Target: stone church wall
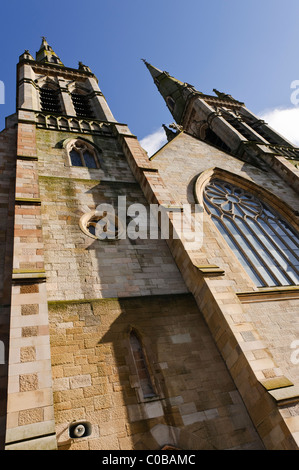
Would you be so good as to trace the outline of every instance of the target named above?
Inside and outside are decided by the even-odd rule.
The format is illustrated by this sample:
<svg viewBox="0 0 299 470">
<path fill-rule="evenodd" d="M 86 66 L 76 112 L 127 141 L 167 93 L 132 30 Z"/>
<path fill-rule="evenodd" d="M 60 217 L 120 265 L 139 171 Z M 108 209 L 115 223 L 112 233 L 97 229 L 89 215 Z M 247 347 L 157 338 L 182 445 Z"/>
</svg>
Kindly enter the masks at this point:
<svg viewBox="0 0 299 470">
<path fill-rule="evenodd" d="M 298 358 L 299 342 L 299 328 L 298 323 L 299 299 L 280 299 L 282 300 L 270 301 L 272 300 L 247 304 L 244 304 L 244 310 L 248 313 L 248 317 L 256 326 L 261 336 L 267 345 L 277 363 L 287 377 L 295 383 L 299 383 L 299 362 Z"/>
<path fill-rule="evenodd" d="M 108 299 L 80 302 L 49 302 L 49 310 L 55 417 L 59 449 L 160 449 L 165 445 L 171 445 L 183 449 L 259 449 L 263 448 L 245 408 L 192 296 L 188 294 L 118 299 Z M 138 381 L 129 348 L 129 332 L 132 327 L 138 332 L 142 341 L 158 397 L 141 401 L 137 391 Z M 92 435 L 87 439 L 69 440 L 68 425 L 74 420 L 88 420 L 92 425 Z"/>
<path fill-rule="evenodd" d="M 8 128 L 0 133 L 0 211 L 1 217 L 0 240 L 0 345 L 0 448 L 3 448 L 5 436 L 7 399 L 7 381 L 9 342 L 10 314 L 11 288 L 12 267 L 13 233 L 14 199 L 15 193 L 15 167 L 16 145 L 16 130 L 13 125 L 13 115 L 9 120 L 10 124 Z"/>
<path fill-rule="evenodd" d="M 84 211 L 93 209 L 102 202 L 117 204 L 117 196 L 126 196 L 127 205 L 137 202 L 149 207 L 114 136 L 95 137 L 37 130 L 37 150 L 39 157 L 39 182 L 48 295 L 55 420 L 59 448 L 140 449 L 158 449 L 167 444 L 187 449 L 204 448 L 258 448 L 262 447 L 246 411 L 195 303 L 188 291 L 165 240 L 132 240 L 128 238 L 115 242 L 101 242 L 88 237 L 80 230 L 79 221 Z M 140 334 L 157 391 L 157 399 L 141 401 L 137 392 L 138 382 L 130 354 L 128 335 L 132 327 Z M 86 138 L 95 143 L 100 151 L 100 170 L 70 167 L 63 142 L 71 137 Z M 72 441 L 69 437 L 69 426 L 72 420 L 86 419 L 92 423 L 93 434 L 87 439 Z"/>
<path fill-rule="evenodd" d="M 229 248 L 212 222 L 205 216 L 203 226 L 204 232 L 202 249 L 197 253 L 191 253 L 193 265 L 202 266 L 217 264 L 224 272 L 224 277 L 211 278 L 203 273 L 199 282 L 198 275 L 187 269 L 186 257 L 182 252 L 176 259 L 186 282 L 205 318 L 238 388 L 267 448 L 279 446 L 285 447 L 292 439 L 289 434 L 288 428 L 297 442 L 298 438 L 298 379 L 297 364 L 291 362 L 291 343 L 298 340 L 298 326 L 294 314 L 298 309 L 298 293 L 296 288 L 281 288 L 257 289 Z M 234 182 L 240 176 L 257 184 L 262 197 L 264 187 L 272 196 L 274 204 L 276 201 L 275 196 L 279 196 L 282 203 L 280 207 L 284 209 L 284 203 L 291 208 L 289 214 L 297 207 L 298 196 L 281 180 L 279 175 L 270 170 L 266 172 L 252 165 L 246 164 L 182 133 L 160 151 L 152 161 L 159 172 L 166 186 L 177 202 L 194 202 L 195 181 L 203 171 L 216 167 L 230 172 L 235 175 Z M 279 416 L 283 417 L 287 426 L 282 423 Z"/>
<path fill-rule="evenodd" d="M 47 285 L 49 300 L 62 300 L 87 299 L 106 297 L 115 297 L 188 292 L 167 245 L 164 240 L 132 240 L 128 238 L 117 241 L 99 241 L 85 235 L 80 228 L 79 221 L 86 211 L 94 210 L 101 203 L 113 204 L 117 213 L 118 196 L 126 197 L 127 206 L 137 202 L 149 208 L 145 199 L 114 139 L 97 139 L 96 143 L 103 153 L 100 158 L 103 163 L 101 169 L 95 170 L 70 166 L 64 149 L 57 148 L 57 144 L 66 134 L 47 131 L 39 131 L 38 144 L 38 151 L 40 155 L 39 168 L 39 181 L 43 223 L 42 227 L 45 244 L 45 268 L 48 276 Z"/>
</svg>

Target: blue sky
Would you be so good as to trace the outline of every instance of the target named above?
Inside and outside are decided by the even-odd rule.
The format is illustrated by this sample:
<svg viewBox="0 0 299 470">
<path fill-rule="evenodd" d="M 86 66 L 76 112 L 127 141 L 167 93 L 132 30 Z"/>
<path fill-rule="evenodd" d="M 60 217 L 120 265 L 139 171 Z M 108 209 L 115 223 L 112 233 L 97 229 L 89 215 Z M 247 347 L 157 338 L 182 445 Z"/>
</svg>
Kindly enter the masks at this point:
<svg viewBox="0 0 299 470">
<path fill-rule="evenodd" d="M 4 117 L 15 112 L 16 64 L 20 55 L 28 48 L 33 56 L 39 48 L 43 34 L 66 66 L 77 68 L 79 60 L 88 65 L 98 77 L 100 86 L 115 117 L 121 122 L 128 124 L 131 130 L 140 140 L 158 130 L 163 123 L 170 124 L 173 120 L 141 59 L 145 59 L 174 76 L 193 85 L 202 92 L 212 93 L 213 88 L 229 93 L 246 104 L 256 114 L 269 117 L 278 112 L 280 121 L 296 135 L 299 124 L 299 109 L 290 101 L 292 81 L 299 80 L 299 30 L 298 26 L 299 10 L 299 0 L 212 0 L 208 1 L 196 0 L 109 0 L 53 0 L 49 2 L 29 0 L 5 2 L 1 6 L 2 23 L 0 33 L 2 56 L 0 78 L 5 84 L 5 105 L 0 105 L 0 125 L 4 128 Z"/>
</svg>

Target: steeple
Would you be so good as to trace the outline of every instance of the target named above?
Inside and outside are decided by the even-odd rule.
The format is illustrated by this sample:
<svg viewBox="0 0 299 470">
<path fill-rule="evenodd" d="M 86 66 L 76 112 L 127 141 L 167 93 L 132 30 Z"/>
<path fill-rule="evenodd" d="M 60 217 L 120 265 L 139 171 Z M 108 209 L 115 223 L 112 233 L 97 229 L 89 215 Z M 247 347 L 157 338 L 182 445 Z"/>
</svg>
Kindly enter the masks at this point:
<svg viewBox="0 0 299 470">
<path fill-rule="evenodd" d="M 42 43 L 39 50 L 36 54 L 36 61 L 41 62 L 47 62 L 63 66 L 64 65 L 60 59 L 49 44 L 48 43 L 45 37 L 43 35 L 42 39 Z"/>
<path fill-rule="evenodd" d="M 149 63 L 143 59 L 143 61 L 147 67 L 160 93 L 164 99 L 177 124 L 181 124 L 185 109 L 187 103 L 192 96 L 201 94 L 193 86 L 179 80 L 171 76 L 168 72 L 160 70 Z"/>
</svg>

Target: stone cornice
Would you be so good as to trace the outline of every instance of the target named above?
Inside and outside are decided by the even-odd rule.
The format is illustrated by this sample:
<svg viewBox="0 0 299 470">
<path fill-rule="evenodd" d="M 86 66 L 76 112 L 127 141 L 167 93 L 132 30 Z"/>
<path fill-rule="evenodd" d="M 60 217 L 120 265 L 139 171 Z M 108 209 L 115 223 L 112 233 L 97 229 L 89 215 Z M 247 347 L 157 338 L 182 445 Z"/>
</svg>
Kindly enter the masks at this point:
<svg viewBox="0 0 299 470">
<path fill-rule="evenodd" d="M 25 64 L 30 65 L 36 73 L 48 74 L 49 75 L 54 74 L 56 77 L 58 73 L 61 76 L 72 78 L 72 79 L 77 78 L 82 78 L 82 76 L 95 78 L 97 82 L 98 81 L 96 76 L 91 72 L 81 69 L 76 69 L 67 67 L 57 64 L 47 63 L 43 63 L 27 59 L 23 59 L 18 63 L 18 67 Z"/>
</svg>

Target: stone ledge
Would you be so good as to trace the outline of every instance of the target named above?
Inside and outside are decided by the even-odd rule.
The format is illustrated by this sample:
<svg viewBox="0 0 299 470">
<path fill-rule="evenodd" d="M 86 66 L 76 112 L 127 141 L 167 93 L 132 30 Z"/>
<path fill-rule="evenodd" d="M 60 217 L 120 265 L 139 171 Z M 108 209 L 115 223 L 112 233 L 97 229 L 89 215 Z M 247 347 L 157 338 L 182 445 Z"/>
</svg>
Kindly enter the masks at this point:
<svg viewBox="0 0 299 470">
<path fill-rule="evenodd" d="M 149 167 L 145 166 L 139 166 L 138 168 L 143 171 L 146 172 L 146 171 L 151 172 L 157 172 L 159 171 L 158 168 Z"/>
<path fill-rule="evenodd" d="M 5 450 L 57 450 L 57 443 L 56 434 L 51 434 L 53 435 L 44 436 L 23 441 L 19 442 L 10 443 L 5 446 Z"/>
<path fill-rule="evenodd" d="M 24 160 L 28 160 L 37 161 L 38 159 L 38 157 L 37 156 L 23 155 L 17 155 L 17 159 Z"/>
<path fill-rule="evenodd" d="M 8 445 L 11 443 L 19 443 L 22 441 L 26 441 L 33 438 L 37 439 L 37 438 L 51 435 L 55 433 L 55 423 L 53 419 L 49 421 L 41 422 L 17 427 L 15 428 L 7 429 L 6 434 L 6 444 Z"/>
<path fill-rule="evenodd" d="M 129 137 L 133 138 L 137 140 L 137 139 L 136 135 L 132 134 L 132 133 L 126 124 L 121 124 L 117 122 L 114 122 L 114 128 L 117 135 L 125 137 Z"/>
<path fill-rule="evenodd" d="M 245 303 L 262 302 L 269 300 L 270 301 L 280 300 L 284 300 L 299 299 L 299 286 L 283 286 L 285 287 L 262 288 L 257 291 L 243 292 L 237 292 L 236 294 L 241 302 L 241 303 Z"/>
<path fill-rule="evenodd" d="M 276 390 L 284 388 L 293 386 L 294 385 L 289 379 L 284 376 L 279 376 L 281 377 L 276 377 L 268 379 L 262 380 L 260 380 L 261 384 L 269 391 L 272 390 Z"/>
<path fill-rule="evenodd" d="M 268 390 L 268 392 L 275 400 L 278 404 L 278 405 L 282 405 L 292 403 L 298 403 L 299 401 L 299 385 L 294 385 L 286 387 L 272 390 Z"/>
<path fill-rule="evenodd" d="M 39 198 L 26 198 L 16 197 L 15 199 L 15 203 L 18 204 L 32 204 L 41 205 L 41 199 Z"/>
<path fill-rule="evenodd" d="M 200 273 L 206 276 L 221 276 L 225 274 L 225 271 L 219 267 L 215 265 L 208 265 L 204 266 L 194 265 Z"/>
<path fill-rule="evenodd" d="M 137 300 L 139 301 L 143 299 L 148 300 L 163 298 L 172 298 L 177 297 L 181 298 L 186 297 L 193 299 L 193 295 L 188 292 L 183 292 L 179 293 L 170 294 L 168 293 L 164 294 L 135 296 L 129 297 L 111 297 L 91 298 L 87 299 L 85 298 L 78 299 L 58 300 L 52 299 L 48 301 L 48 305 L 53 307 L 58 306 L 87 303 L 97 303 L 118 302 L 119 300 L 129 302 L 134 302 Z"/>
<path fill-rule="evenodd" d="M 30 281 L 34 280 L 38 282 L 41 282 L 46 280 L 46 272 L 43 270 L 28 270 L 14 269 L 12 275 L 12 280 L 15 281 L 23 281 L 25 282 L 29 280 Z"/>
</svg>

